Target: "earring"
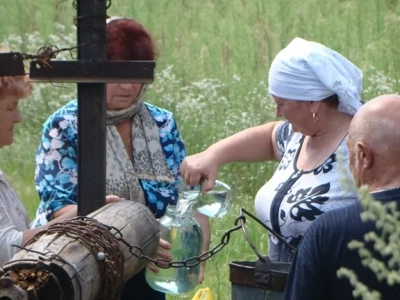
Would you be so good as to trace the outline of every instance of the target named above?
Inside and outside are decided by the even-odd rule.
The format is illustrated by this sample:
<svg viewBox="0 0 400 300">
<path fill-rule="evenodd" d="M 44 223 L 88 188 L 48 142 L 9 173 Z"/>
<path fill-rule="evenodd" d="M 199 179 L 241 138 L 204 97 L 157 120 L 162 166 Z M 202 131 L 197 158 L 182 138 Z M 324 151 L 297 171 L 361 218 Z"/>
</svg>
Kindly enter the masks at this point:
<svg viewBox="0 0 400 300">
<path fill-rule="evenodd" d="M 318 117 L 316 113 L 313 113 L 312 115 L 313 119 L 313 123 L 316 123 L 318 121 Z"/>
</svg>

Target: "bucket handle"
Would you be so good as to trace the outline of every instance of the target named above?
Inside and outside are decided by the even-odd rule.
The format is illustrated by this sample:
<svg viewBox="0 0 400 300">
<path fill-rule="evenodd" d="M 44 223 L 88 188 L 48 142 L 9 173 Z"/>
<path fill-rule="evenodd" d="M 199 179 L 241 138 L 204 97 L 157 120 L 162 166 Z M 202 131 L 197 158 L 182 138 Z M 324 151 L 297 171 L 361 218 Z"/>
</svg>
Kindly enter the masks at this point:
<svg viewBox="0 0 400 300">
<path fill-rule="evenodd" d="M 240 208 L 240 215 L 246 214 L 254 220 L 261 225 L 277 238 L 278 240 L 286 245 L 291 249 L 293 253 L 296 251 L 296 247 L 295 247 L 289 243 L 279 234 L 271 228 L 265 224 L 252 214 L 243 208 Z M 245 228 L 245 225 L 243 221 L 242 223 L 242 230 L 245 237 L 248 243 L 259 259 L 260 261 L 265 262 L 266 262 L 265 256 L 262 256 L 254 244 L 249 237 L 249 236 Z"/>
</svg>

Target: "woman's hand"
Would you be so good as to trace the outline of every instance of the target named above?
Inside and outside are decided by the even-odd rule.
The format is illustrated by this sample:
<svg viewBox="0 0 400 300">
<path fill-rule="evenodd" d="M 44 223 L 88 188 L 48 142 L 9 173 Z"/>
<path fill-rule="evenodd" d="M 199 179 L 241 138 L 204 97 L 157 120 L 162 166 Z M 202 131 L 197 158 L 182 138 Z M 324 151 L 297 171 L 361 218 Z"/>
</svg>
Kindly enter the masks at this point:
<svg viewBox="0 0 400 300">
<path fill-rule="evenodd" d="M 118 196 L 114 195 L 109 195 L 107 196 L 106 197 L 106 204 L 110 204 L 111 203 L 120 201 L 122 199 Z"/>
<path fill-rule="evenodd" d="M 220 165 L 210 149 L 197 154 L 186 157 L 183 161 L 180 167 L 180 171 L 183 178 L 186 183 L 191 186 L 195 186 L 200 185 L 201 181 L 205 179 L 205 183 L 203 185 L 202 192 L 205 193 L 209 191 L 214 187 L 215 181 L 218 175 L 219 165 Z"/>
<path fill-rule="evenodd" d="M 171 245 L 166 241 L 162 239 L 160 239 L 158 248 L 157 249 L 156 253 L 153 258 L 155 259 L 159 258 L 160 259 L 164 259 L 168 261 L 170 261 L 172 260 L 172 256 L 166 251 L 171 249 Z M 147 266 L 152 272 L 157 273 L 158 273 L 158 268 L 151 262 L 149 262 Z M 159 265 L 160 264 L 164 266 L 168 266 L 168 262 L 163 261 L 159 261 Z"/>
</svg>

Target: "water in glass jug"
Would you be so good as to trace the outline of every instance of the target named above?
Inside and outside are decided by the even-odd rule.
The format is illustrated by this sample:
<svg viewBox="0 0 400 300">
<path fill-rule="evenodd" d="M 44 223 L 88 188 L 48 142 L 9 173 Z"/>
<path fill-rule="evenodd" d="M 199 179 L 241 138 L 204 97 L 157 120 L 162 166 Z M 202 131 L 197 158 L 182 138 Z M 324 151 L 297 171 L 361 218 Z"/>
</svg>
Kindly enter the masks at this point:
<svg viewBox="0 0 400 300">
<path fill-rule="evenodd" d="M 165 240 L 171 244 L 170 254 L 172 257 L 172 261 L 183 261 L 189 258 L 200 255 L 202 250 L 203 237 L 201 229 L 194 216 L 194 210 L 177 211 L 175 206 L 167 206 L 166 214 L 160 220 L 160 238 Z M 173 294 L 177 294 L 186 293 L 193 289 L 197 286 L 200 268 L 200 264 L 192 267 L 184 267 L 163 269 L 159 268 L 159 273 L 153 273 L 150 269 L 146 268 L 145 274 L 146 280 L 153 289 L 166 293 Z M 192 261 L 187 262 L 193 265 L 198 261 L 195 259 Z"/>
</svg>

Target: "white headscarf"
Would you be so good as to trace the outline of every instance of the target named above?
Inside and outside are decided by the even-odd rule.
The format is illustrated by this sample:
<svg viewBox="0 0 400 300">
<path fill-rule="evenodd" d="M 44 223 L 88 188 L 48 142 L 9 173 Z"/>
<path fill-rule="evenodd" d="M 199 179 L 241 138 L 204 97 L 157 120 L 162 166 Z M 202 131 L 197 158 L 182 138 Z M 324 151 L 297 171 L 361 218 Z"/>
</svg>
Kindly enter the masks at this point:
<svg viewBox="0 0 400 300">
<path fill-rule="evenodd" d="M 339 97 L 339 105 L 338 110 L 353 116 L 362 105 L 361 101 L 362 81 L 363 74 L 361 70 L 346 58 L 337 52 L 321 44 L 305 40 L 297 37 L 285 48 L 278 53 L 271 65 L 269 72 L 269 94 L 285 99 L 304 101 L 319 101 L 335 94 Z"/>
</svg>

